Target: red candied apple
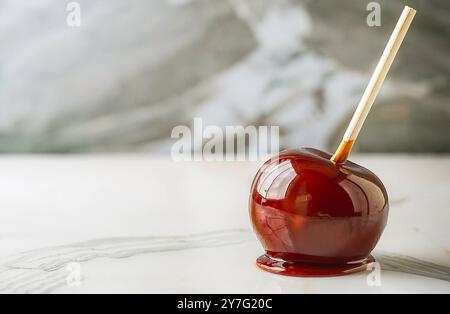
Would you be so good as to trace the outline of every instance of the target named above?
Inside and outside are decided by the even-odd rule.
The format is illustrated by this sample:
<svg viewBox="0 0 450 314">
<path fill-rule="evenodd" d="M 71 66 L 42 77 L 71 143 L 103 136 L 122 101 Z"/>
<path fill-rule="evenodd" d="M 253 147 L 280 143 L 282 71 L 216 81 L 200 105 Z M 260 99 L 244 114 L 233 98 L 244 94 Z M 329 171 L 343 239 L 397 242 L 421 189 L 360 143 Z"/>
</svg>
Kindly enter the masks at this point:
<svg viewBox="0 0 450 314">
<path fill-rule="evenodd" d="M 258 266 L 270 271 L 290 275 L 335 275 L 355 269 L 371 261 L 369 257 L 370 253 L 377 243 L 387 222 L 388 210 L 388 198 L 386 190 L 379 178 L 367 169 L 350 161 L 335 165 L 330 159 L 331 155 L 315 149 L 306 148 L 298 150 L 291 150 L 283 152 L 266 162 L 258 172 L 251 187 L 250 214 L 254 230 L 267 253 L 258 259 Z"/>
<path fill-rule="evenodd" d="M 257 259 L 257 264 L 260 268 L 275 273 L 297 276 L 324 276 L 341 275 L 365 269 L 374 259 L 369 255 L 377 243 L 387 222 L 388 210 L 388 198 L 386 190 L 379 178 L 367 169 L 347 160 L 349 154 L 412 21 L 416 11 L 406 5 L 351 120 L 337 151 L 333 155 L 311 148 L 286 151 L 266 162 L 258 172 L 252 184 L 250 199 L 250 214 L 254 230 L 267 253 Z"/>
</svg>

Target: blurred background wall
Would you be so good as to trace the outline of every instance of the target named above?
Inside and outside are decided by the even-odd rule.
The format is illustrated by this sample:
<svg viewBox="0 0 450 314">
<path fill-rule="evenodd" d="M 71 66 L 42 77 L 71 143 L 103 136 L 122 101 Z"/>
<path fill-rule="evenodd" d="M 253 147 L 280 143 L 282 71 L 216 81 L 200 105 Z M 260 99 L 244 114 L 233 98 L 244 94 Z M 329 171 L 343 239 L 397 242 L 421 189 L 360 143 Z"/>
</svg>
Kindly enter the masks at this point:
<svg viewBox="0 0 450 314">
<path fill-rule="evenodd" d="M 360 136 L 357 149 L 366 152 L 450 152 L 450 2 L 446 0 L 399 1 L 381 0 L 381 27 L 369 27 L 366 23 L 368 1 L 362 0 L 277 0 L 81 0 L 81 27 L 68 27 L 66 21 L 68 0 L 0 0 L 0 153 L 15 153 L 155 152 L 168 153 L 173 142 L 169 135 L 175 125 L 191 125 L 193 117 L 203 117 L 204 124 L 225 125 L 280 125 L 282 147 L 311 146 L 332 150 L 337 144 L 405 3 L 409 4 L 419 11 Z"/>
</svg>

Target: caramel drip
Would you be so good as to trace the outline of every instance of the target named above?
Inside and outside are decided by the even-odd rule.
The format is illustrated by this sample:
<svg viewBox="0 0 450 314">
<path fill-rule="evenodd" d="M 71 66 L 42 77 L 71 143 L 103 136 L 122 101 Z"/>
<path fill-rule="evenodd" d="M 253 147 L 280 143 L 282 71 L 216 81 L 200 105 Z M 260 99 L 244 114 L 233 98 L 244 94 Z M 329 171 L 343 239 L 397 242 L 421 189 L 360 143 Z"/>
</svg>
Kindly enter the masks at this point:
<svg viewBox="0 0 450 314">
<path fill-rule="evenodd" d="M 354 140 L 343 140 L 340 144 L 334 155 L 332 156 L 331 161 L 335 163 L 335 164 L 339 164 L 344 163 L 347 159 L 353 146 L 354 142 Z"/>
</svg>

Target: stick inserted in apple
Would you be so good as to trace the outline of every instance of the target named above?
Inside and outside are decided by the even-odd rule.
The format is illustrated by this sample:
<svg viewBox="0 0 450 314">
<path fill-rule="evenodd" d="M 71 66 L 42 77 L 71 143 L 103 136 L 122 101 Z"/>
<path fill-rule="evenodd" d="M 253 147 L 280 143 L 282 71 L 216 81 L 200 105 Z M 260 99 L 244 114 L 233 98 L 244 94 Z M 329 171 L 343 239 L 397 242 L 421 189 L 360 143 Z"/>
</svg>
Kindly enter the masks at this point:
<svg viewBox="0 0 450 314">
<path fill-rule="evenodd" d="M 267 271 L 280 274 L 296 276 L 336 276 L 364 270 L 374 259 L 370 254 L 376 245 L 386 225 L 389 206 L 387 192 L 381 180 L 369 170 L 348 160 L 348 156 L 402 42 L 417 11 L 409 7 L 405 7 L 383 53 L 341 142 L 337 150 L 333 155 L 311 148 L 307 148 L 284 151 L 264 164 L 258 172 L 252 184 L 249 207 L 251 220 L 255 231 L 266 252 L 257 259 L 257 265 Z"/>
</svg>

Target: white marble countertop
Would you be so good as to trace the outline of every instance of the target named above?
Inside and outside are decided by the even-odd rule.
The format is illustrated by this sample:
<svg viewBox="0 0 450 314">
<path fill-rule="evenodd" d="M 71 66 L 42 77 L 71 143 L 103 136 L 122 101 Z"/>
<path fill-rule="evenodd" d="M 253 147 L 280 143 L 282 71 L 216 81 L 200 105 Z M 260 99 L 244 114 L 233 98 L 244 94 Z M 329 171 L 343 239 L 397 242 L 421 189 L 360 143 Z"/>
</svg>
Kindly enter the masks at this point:
<svg viewBox="0 0 450 314">
<path fill-rule="evenodd" d="M 175 162 L 144 156 L 118 156 L 25 157 L 7 156 L 0 157 L 0 293 L 264 293 L 312 293 L 353 292 L 378 293 L 401 292 L 450 293 L 450 157 L 414 157 L 375 155 L 353 157 L 354 161 L 361 163 L 379 175 L 390 193 L 391 208 L 388 226 L 374 254 L 382 265 L 380 285 L 370 286 L 366 283 L 369 272 L 334 278 L 301 278 L 278 276 L 260 271 L 254 264 L 254 259 L 263 252 L 250 227 L 247 206 L 250 184 L 258 164 L 242 162 L 230 163 Z"/>
</svg>

